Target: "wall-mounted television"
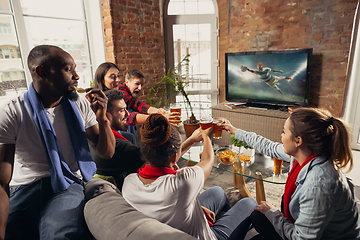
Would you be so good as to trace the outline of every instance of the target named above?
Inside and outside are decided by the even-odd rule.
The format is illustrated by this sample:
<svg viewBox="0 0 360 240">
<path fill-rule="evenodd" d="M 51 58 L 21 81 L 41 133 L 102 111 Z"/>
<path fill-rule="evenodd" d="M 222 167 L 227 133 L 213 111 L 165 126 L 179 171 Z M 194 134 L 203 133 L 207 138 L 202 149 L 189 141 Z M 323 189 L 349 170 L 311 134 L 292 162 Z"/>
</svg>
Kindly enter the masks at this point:
<svg viewBox="0 0 360 240">
<path fill-rule="evenodd" d="M 307 49 L 284 50 L 266 51 L 238 52 L 225 54 L 225 71 L 226 101 L 241 103 L 245 103 L 250 106 L 270 108 L 277 108 L 293 106 L 307 106 L 309 93 L 309 63 L 312 52 L 312 48 Z"/>
</svg>

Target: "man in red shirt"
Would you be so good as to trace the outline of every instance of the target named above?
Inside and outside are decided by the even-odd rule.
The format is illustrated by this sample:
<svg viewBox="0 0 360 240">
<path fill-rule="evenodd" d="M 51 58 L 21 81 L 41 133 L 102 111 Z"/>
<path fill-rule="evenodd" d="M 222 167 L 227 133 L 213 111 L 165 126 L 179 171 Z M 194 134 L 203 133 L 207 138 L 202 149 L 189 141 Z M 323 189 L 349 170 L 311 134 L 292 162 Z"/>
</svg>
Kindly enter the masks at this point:
<svg viewBox="0 0 360 240">
<path fill-rule="evenodd" d="M 125 82 L 119 85 L 119 89 L 123 92 L 125 96 L 124 100 L 127 106 L 127 110 L 131 113 L 132 112 L 137 112 L 145 114 L 150 114 L 157 113 L 164 114 L 166 113 L 165 109 L 152 107 L 136 99 L 140 96 L 140 94 L 142 87 L 145 83 L 145 77 L 143 73 L 138 70 L 134 69 L 128 71 L 125 76 Z M 129 126 L 127 131 L 136 134 L 136 126 Z"/>
<path fill-rule="evenodd" d="M 135 69 L 128 71 L 125 76 L 125 82 L 119 85 L 119 89 L 123 92 L 124 92 L 125 97 L 124 99 L 127 106 L 127 108 L 139 113 L 148 114 L 157 113 L 164 114 L 165 110 L 161 108 L 158 108 L 152 107 L 136 99 L 140 96 L 140 93 L 145 82 L 145 78 L 144 74 L 140 71 Z"/>
</svg>

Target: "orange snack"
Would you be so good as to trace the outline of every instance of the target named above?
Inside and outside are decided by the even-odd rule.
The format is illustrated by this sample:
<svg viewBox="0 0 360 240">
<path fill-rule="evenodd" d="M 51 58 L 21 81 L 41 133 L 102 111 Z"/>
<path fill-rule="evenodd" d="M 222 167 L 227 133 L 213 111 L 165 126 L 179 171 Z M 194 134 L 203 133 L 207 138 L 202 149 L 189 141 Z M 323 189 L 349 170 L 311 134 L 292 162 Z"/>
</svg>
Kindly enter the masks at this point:
<svg viewBox="0 0 360 240">
<path fill-rule="evenodd" d="M 74 88 L 77 92 L 81 93 L 85 93 L 87 91 L 85 89 L 74 86 Z"/>
<path fill-rule="evenodd" d="M 227 150 L 217 153 L 217 157 L 224 163 L 227 164 L 233 163 L 236 159 L 237 155 L 238 154 L 234 152 L 231 150 Z"/>
<path fill-rule="evenodd" d="M 239 160 L 240 158 L 240 161 L 246 162 L 250 161 L 250 156 L 246 155 L 241 155 L 243 156 L 240 156 Z"/>
</svg>

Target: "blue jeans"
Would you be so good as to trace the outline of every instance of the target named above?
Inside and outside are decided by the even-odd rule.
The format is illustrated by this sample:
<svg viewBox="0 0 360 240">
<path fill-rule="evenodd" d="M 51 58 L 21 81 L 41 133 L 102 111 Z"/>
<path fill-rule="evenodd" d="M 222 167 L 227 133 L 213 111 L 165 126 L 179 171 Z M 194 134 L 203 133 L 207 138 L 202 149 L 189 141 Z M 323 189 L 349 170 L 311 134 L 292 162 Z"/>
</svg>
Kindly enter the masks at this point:
<svg viewBox="0 0 360 240">
<path fill-rule="evenodd" d="M 46 240 L 53 239 L 81 239 L 86 228 L 86 225 L 83 214 L 83 210 L 85 202 L 84 197 L 84 188 L 82 184 L 76 183 L 71 184 L 67 190 L 54 194 L 51 185 L 50 177 L 46 177 L 28 185 L 18 187 L 10 189 L 10 207 L 5 239 L 42 239 Z"/>
<path fill-rule="evenodd" d="M 229 209 L 227 196 L 221 187 L 216 186 L 208 189 L 199 195 L 199 200 L 201 205 L 213 211 L 216 215 L 222 210 L 227 211 L 223 215 L 218 218 L 211 229 L 212 229 L 216 236 L 220 240 L 227 240 L 233 231 L 236 229 L 239 234 L 239 240 L 246 235 L 247 231 L 249 230 L 250 222 L 247 221 L 243 223 L 244 220 L 248 218 L 258 204 L 255 199 L 251 198 L 244 198 L 237 202 L 234 206 Z"/>
</svg>

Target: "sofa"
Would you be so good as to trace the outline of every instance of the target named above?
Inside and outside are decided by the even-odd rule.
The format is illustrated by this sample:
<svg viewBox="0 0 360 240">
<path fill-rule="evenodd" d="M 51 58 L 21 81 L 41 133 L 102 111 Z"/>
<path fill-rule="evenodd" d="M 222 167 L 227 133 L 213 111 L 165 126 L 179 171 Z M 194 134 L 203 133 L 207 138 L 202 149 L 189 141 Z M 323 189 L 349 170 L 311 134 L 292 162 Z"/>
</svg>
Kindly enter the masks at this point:
<svg viewBox="0 0 360 240">
<path fill-rule="evenodd" d="M 85 220 L 91 233 L 96 239 L 113 240 L 138 240 L 142 239 L 153 240 L 166 240 L 170 239 L 183 240 L 192 240 L 197 239 L 181 231 L 160 222 L 141 213 L 128 204 L 122 196 L 120 191 L 116 186 L 109 182 L 99 178 L 92 178 L 85 186 L 85 190 L 86 202 L 84 210 L 84 214 Z"/>
</svg>

